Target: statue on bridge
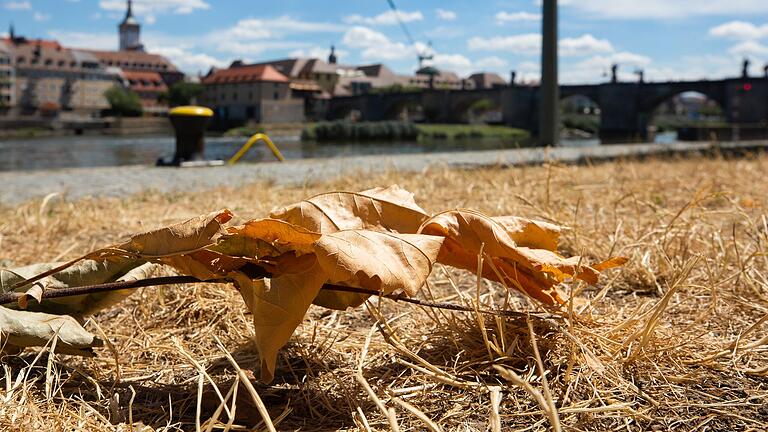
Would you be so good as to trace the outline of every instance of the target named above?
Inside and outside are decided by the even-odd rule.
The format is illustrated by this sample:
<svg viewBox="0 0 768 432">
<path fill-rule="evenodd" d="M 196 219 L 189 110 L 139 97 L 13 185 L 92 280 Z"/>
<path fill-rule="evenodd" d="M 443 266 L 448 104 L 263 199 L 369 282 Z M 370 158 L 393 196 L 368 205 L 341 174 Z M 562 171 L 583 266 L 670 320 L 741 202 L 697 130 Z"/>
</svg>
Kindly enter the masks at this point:
<svg viewBox="0 0 768 432">
<path fill-rule="evenodd" d="M 767 80 L 768 78 L 768 64 L 764 65 L 763 69 L 764 73 L 764 76 Z"/>
<path fill-rule="evenodd" d="M 617 73 L 618 68 L 618 64 L 615 63 L 611 65 L 611 82 L 614 83 L 618 82 Z"/>
<path fill-rule="evenodd" d="M 644 70 L 642 69 L 636 69 L 635 72 L 638 78 L 638 82 L 641 83 L 645 82 L 644 81 Z"/>
<path fill-rule="evenodd" d="M 742 78 L 748 78 L 748 69 L 750 64 L 750 60 L 747 58 L 745 58 L 742 63 Z"/>
<path fill-rule="evenodd" d="M 510 84 L 509 82 L 510 87 L 514 87 L 515 86 L 516 78 L 516 71 L 512 70 L 510 74 Z"/>
</svg>

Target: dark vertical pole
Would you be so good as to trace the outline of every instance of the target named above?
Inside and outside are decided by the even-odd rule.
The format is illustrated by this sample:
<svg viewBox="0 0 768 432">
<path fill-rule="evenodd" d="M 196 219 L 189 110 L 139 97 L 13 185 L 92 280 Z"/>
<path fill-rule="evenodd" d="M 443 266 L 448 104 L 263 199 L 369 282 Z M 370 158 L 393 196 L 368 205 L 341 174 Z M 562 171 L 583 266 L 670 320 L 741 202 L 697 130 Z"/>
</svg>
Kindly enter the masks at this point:
<svg viewBox="0 0 768 432">
<path fill-rule="evenodd" d="M 543 0 L 542 41 L 541 82 L 539 92 L 540 115 L 539 124 L 539 143 L 544 146 L 557 146 L 559 135 L 559 120 L 558 116 L 559 106 L 558 67 L 558 61 L 557 0 Z"/>
</svg>

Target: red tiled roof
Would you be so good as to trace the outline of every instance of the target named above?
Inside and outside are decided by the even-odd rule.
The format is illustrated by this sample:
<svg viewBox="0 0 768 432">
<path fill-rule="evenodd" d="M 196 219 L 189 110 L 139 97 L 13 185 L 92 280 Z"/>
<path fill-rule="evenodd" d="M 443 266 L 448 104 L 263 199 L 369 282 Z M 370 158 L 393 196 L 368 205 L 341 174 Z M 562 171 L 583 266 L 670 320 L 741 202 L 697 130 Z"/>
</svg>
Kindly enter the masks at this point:
<svg viewBox="0 0 768 432">
<path fill-rule="evenodd" d="M 129 70 L 134 69 L 141 70 L 152 69 L 173 72 L 177 71 L 176 67 L 166 58 L 160 55 L 137 51 L 109 51 L 85 50 L 95 55 L 105 66 L 116 66 Z"/>
<path fill-rule="evenodd" d="M 129 81 L 131 89 L 138 92 L 162 92 L 168 89 L 161 76 L 158 72 L 149 72 L 127 71 L 123 71 L 123 77 Z"/>
<path fill-rule="evenodd" d="M 54 40 L 34 39 L 25 39 L 23 44 L 36 45 L 42 48 L 61 50 L 63 48 L 58 41 Z M 15 43 L 8 37 L 0 39 L 4 42 L 12 46 Z"/>
<path fill-rule="evenodd" d="M 254 82 L 275 82 L 286 83 L 290 80 L 271 65 L 250 65 L 248 66 L 231 67 L 227 69 L 216 70 L 210 75 L 201 81 L 205 84 L 245 83 Z"/>
</svg>

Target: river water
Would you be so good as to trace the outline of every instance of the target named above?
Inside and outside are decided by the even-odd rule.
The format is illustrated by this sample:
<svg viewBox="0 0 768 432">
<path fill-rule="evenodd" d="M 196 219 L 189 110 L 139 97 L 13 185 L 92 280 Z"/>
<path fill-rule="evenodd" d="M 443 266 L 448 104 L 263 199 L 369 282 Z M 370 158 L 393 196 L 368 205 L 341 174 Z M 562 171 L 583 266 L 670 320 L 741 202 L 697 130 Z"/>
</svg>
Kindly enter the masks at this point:
<svg viewBox="0 0 768 432">
<path fill-rule="evenodd" d="M 174 138 L 169 136 L 155 137 L 68 136 L 36 139 L 20 139 L 0 141 L 0 171 L 29 170 L 43 169 L 154 164 L 158 158 L 172 156 L 174 151 Z M 312 142 L 303 142 L 297 137 L 282 137 L 274 140 L 286 159 L 317 158 L 363 155 L 445 152 L 455 152 L 473 150 L 492 150 L 518 147 L 516 143 L 493 139 L 421 142 L 320 144 Z M 206 139 L 206 158 L 211 159 L 228 159 L 245 143 L 245 138 L 210 137 Z M 274 157 L 264 145 L 256 144 L 241 160 L 245 162 L 275 161 Z M 598 146 L 599 140 L 563 140 L 562 146 Z"/>
</svg>

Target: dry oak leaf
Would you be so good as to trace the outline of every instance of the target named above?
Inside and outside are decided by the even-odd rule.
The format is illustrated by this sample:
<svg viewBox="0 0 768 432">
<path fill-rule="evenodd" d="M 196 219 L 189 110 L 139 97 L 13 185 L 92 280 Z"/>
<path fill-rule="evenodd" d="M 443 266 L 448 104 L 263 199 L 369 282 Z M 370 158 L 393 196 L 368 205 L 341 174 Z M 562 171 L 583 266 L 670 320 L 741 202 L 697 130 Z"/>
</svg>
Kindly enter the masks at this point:
<svg viewBox="0 0 768 432">
<path fill-rule="evenodd" d="M 314 242 L 320 238 L 320 234 L 282 220 L 267 218 L 249 221 L 242 225 L 228 228 L 225 235 L 219 240 L 218 244 L 210 249 L 227 255 L 252 258 L 275 257 L 290 252 L 299 255 L 314 253 Z"/>
<path fill-rule="evenodd" d="M 58 338 L 56 352 L 66 354 L 86 356 L 93 356 L 92 347 L 102 346 L 102 341 L 87 331 L 72 317 L 25 311 L 13 310 L 0 306 L 0 346 L 3 352 L 17 352 L 25 347 L 36 346 L 45 346 L 54 336 Z"/>
<path fill-rule="evenodd" d="M 122 255 L 127 252 L 127 256 L 134 256 L 146 259 L 160 258 L 177 255 L 188 254 L 202 249 L 215 243 L 225 232 L 222 226 L 232 218 L 232 213 L 226 209 L 192 218 L 183 222 L 134 235 L 125 242 L 102 249 L 89 255 L 99 254 L 110 255 Z"/>
<path fill-rule="evenodd" d="M 316 252 L 319 264 L 328 275 L 328 283 L 368 289 L 386 294 L 395 293 L 404 293 L 410 296 L 414 296 L 424 284 L 431 271 L 444 239 L 440 237 L 415 234 L 400 234 L 362 230 L 350 230 L 324 235 L 316 242 Z M 361 305 L 369 296 L 361 294 L 325 290 L 320 292 L 313 304 L 329 308 L 341 310 Z"/>
<path fill-rule="evenodd" d="M 227 228 L 226 233 L 220 237 L 215 245 L 190 254 L 164 258 L 163 262 L 175 268 L 179 273 L 191 275 L 203 280 L 208 280 L 228 277 L 230 272 L 237 271 L 247 264 L 252 263 L 276 276 L 285 272 L 291 273 L 296 271 L 291 269 L 297 256 L 315 253 L 313 244 L 321 235 L 277 219 L 260 219 L 247 222 L 243 225 Z"/>
<path fill-rule="evenodd" d="M 359 295 L 343 296 L 334 296 L 335 291 L 321 291 L 322 286 L 327 283 L 370 289 L 386 293 L 403 292 L 413 296 L 428 278 L 444 238 L 424 235 L 390 233 L 361 230 L 352 230 L 323 235 L 315 244 L 315 254 L 294 256 L 291 266 L 282 267 L 282 274 L 271 279 L 251 281 L 246 275 L 234 273 L 229 276 L 236 280 L 245 301 L 253 315 L 256 345 L 262 362 L 262 381 L 269 382 L 273 379 L 277 354 L 280 348 L 285 345 L 313 302 L 329 308 L 342 309 L 361 304 L 368 297 Z"/>
<path fill-rule="evenodd" d="M 311 231 L 325 234 L 338 231 L 358 229 L 381 230 L 413 234 L 428 216 L 424 210 L 416 204 L 412 193 L 395 185 L 385 188 L 376 188 L 360 192 L 334 192 L 321 194 L 295 204 L 273 210 L 269 217 L 283 220 Z"/>
<path fill-rule="evenodd" d="M 19 298 L 19 307 L 33 311 L 70 315 L 80 318 L 116 304 L 131 294 L 133 290 L 122 290 L 67 297 L 42 299 L 43 291 L 72 287 L 102 284 L 111 282 L 146 278 L 150 268 L 142 265 L 141 261 L 120 257 L 114 257 L 107 260 L 82 260 L 59 272 L 37 281 L 31 287 L 23 286 L 15 291 L 25 291 L 26 295 Z M 10 269 L 0 269 L 0 293 L 10 292 L 13 286 L 32 277 L 58 267 L 63 263 L 45 263 Z M 35 298 L 35 302 L 29 301 Z"/>
<path fill-rule="evenodd" d="M 148 262 L 162 263 L 165 258 L 172 264 L 175 257 L 200 251 L 217 241 L 224 232 L 222 225 L 232 218 L 232 213 L 226 209 L 189 219 L 184 222 L 134 235 L 125 242 L 95 251 L 84 256 L 62 264 L 48 264 L 33 266 L 21 270 L 0 272 L 0 282 L 3 292 L 14 290 L 25 290 L 28 295 L 21 298 L 20 306 L 28 306 L 30 297 L 38 299 L 42 298 L 42 291 L 48 288 L 83 286 L 111 282 Z M 47 300 L 35 308 L 48 312 L 68 313 L 80 317 L 112 305 L 130 294 L 127 290 L 86 295 L 52 301 Z M 129 278 L 143 278 L 147 273 L 129 276 Z"/>
<path fill-rule="evenodd" d="M 478 271 L 477 257 L 481 250 L 491 261 L 482 267 L 482 276 L 517 289 L 529 296 L 551 306 L 564 303 L 554 286 L 567 279 L 575 277 L 592 284 L 596 283 L 599 271 L 623 264 L 627 259 L 615 258 L 594 266 L 580 265 L 580 257 L 564 258 L 555 252 L 559 228 L 547 223 L 507 217 L 493 218 L 474 210 L 452 210 L 434 216 L 425 222 L 420 229 L 421 233 L 446 237 L 437 262 L 472 271 Z"/>
<path fill-rule="evenodd" d="M 253 317 L 254 329 L 254 339 L 261 363 L 261 380 L 266 383 L 273 381 L 278 352 L 286 344 L 297 327 L 301 324 L 307 311 L 327 278 L 325 274 L 320 268 L 314 255 L 306 255 L 301 258 L 305 265 L 295 273 L 288 273 L 269 279 L 252 280 L 242 273 L 235 273 L 231 275 L 236 281 L 240 292 Z"/>
</svg>

